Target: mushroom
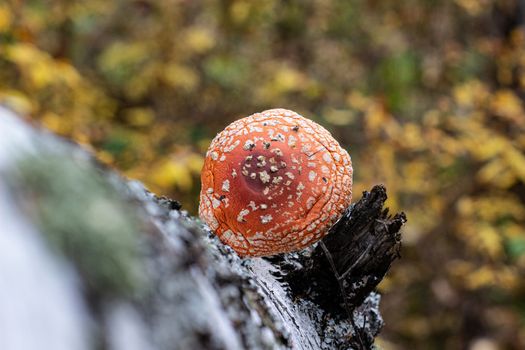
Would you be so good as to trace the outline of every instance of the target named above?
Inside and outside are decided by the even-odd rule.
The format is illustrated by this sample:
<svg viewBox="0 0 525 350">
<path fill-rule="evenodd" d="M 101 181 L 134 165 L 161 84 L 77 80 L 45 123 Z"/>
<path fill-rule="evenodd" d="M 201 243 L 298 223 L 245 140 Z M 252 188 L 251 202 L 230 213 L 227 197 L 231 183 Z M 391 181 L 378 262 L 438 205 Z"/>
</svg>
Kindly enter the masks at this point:
<svg viewBox="0 0 525 350">
<path fill-rule="evenodd" d="M 352 168 L 350 156 L 338 143 L 325 128 L 287 109 L 272 109 L 235 121 L 215 137 L 207 152 L 201 176 L 202 187 L 200 196 L 199 215 L 218 236 L 222 242 L 230 246 L 242 257 L 266 256 L 303 249 L 322 238 L 350 204 L 352 192 Z"/>
</svg>

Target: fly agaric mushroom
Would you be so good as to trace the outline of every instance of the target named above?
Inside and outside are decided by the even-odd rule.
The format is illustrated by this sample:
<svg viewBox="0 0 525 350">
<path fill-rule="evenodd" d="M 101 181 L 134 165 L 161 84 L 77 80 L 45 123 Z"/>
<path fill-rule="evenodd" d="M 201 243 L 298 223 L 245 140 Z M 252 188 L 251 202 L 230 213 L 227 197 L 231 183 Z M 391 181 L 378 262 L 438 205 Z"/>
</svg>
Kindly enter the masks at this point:
<svg viewBox="0 0 525 350">
<path fill-rule="evenodd" d="M 287 109 L 272 109 L 235 121 L 215 137 L 207 152 L 201 176 L 202 185 L 200 197 L 199 215 L 218 236 L 222 242 L 230 246 L 241 256 L 266 256 L 303 249 L 322 238 L 340 217 L 351 201 L 352 169 L 350 156 L 338 143 L 325 128 Z"/>
</svg>

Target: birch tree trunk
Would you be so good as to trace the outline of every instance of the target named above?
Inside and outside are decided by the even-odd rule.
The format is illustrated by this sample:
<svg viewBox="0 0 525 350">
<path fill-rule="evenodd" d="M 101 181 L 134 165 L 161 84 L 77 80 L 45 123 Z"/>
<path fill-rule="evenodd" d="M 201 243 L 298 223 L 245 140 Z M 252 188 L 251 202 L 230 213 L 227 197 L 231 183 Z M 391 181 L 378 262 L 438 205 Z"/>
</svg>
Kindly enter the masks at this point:
<svg viewBox="0 0 525 350">
<path fill-rule="evenodd" d="M 383 324 L 379 309 L 380 296 L 374 290 L 399 254 L 401 227 L 406 220 L 403 213 L 390 216 L 383 207 L 387 190 L 381 186 L 375 187 L 350 208 L 322 242 L 304 251 L 267 258 L 241 259 L 228 247 L 224 246 L 198 219 L 188 216 L 178 202 L 149 193 L 139 182 L 127 180 L 96 162 L 90 154 L 78 146 L 27 124 L 8 110 L 0 107 L 0 348 L 7 350 L 46 349 L 312 349 L 370 349 Z"/>
</svg>

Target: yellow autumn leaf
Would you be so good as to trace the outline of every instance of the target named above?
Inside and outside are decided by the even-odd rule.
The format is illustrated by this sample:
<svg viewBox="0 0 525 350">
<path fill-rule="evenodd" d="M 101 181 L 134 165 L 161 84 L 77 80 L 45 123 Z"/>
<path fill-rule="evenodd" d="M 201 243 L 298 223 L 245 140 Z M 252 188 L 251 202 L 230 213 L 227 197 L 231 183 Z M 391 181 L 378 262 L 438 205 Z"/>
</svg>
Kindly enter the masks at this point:
<svg viewBox="0 0 525 350">
<path fill-rule="evenodd" d="M 446 157 L 449 155 L 457 156 L 465 152 L 463 144 L 459 140 L 455 138 L 446 136 L 445 134 L 439 131 L 434 135 L 433 141 L 441 147 L 445 151 L 441 153 L 442 158 L 453 160 L 453 157 Z M 428 142 L 428 138 L 424 138 L 427 140 Z"/>
<path fill-rule="evenodd" d="M 114 72 L 127 67 L 132 67 L 146 59 L 147 59 L 150 53 L 150 46 L 145 42 L 131 42 L 117 41 L 108 46 L 98 59 L 99 66 L 104 70 L 110 72 Z"/>
<path fill-rule="evenodd" d="M 27 44 L 17 43 L 19 44 L 10 45 L 5 48 L 5 57 L 16 63 L 20 65 L 25 64 L 29 64 L 41 60 L 41 54 L 33 45 Z"/>
<path fill-rule="evenodd" d="M 182 190 L 186 191 L 190 190 L 193 184 L 193 180 L 191 175 L 187 167 L 180 163 L 172 160 L 167 160 L 152 171 L 153 174 L 150 179 L 152 183 L 162 188 L 167 189 L 174 186 Z"/>
<path fill-rule="evenodd" d="M 432 128 L 434 128 L 439 124 L 440 120 L 444 119 L 439 111 L 435 110 L 431 110 L 424 113 L 422 121 L 425 126 Z"/>
<path fill-rule="evenodd" d="M 56 81 L 56 73 L 52 66 L 43 61 L 37 61 L 32 64 L 28 66 L 28 71 L 31 80 L 34 85 L 38 88 L 42 88 L 50 85 Z"/>
<path fill-rule="evenodd" d="M 30 114 L 35 108 L 34 104 L 37 102 L 30 100 L 28 96 L 19 91 L 13 90 L 0 90 L 0 104 L 4 105 L 8 107 L 19 114 L 24 116 Z"/>
<path fill-rule="evenodd" d="M 497 136 L 492 136 L 485 140 L 481 143 L 478 149 L 478 159 L 483 160 L 498 156 L 500 154 L 510 147 L 512 147 L 507 140 L 501 137 Z"/>
<path fill-rule="evenodd" d="M 236 23 L 240 23 L 244 22 L 249 15 L 250 13 L 251 6 L 250 2 L 240 0 L 242 1 L 235 1 L 231 4 L 230 9 L 230 13 L 232 18 Z"/>
<path fill-rule="evenodd" d="M 489 94 L 487 87 L 481 82 L 477 80 L 473 80 L 462 84 L 454 88 L 453 93 L 454 98 L 456 102 L 459 106 L 466 107 L 473 107 L 480 104 L 484 103 Z"/>
<path fill-rule="evenodd" d="M 498 258 L 502 253 L 502 238 L 498 231 L 492 226 L 488 225 L 482 225 L 478 230 L 477 237 L 473 237 L 474 245 L 482 252 L 494 259 Z"/>
<path fill-rule="evenodd" d="M 514 174 L 523 182 L 525 182 L 525 157 L 522 152 L 518 151 L 513 147 L 510 146 L 505 149 L 503 153 L 508 167 L 513 170 Z"/>
<path fill-rule="evenodd" d="M 493 285 L 495 279 L 495 275 L 492 269 L 488 266 L 483 266 L 465 275 L 464 277 L 465 284 L 467 288 L 472 290 Z"/>
<path fill-rule="evenodd" d="M 466 11 L 469 15 L 474 16 L 478 16 L 487 11 L 487 8 L 489 4 L 488 1 L 484 0 L 455 0 L 456 4 L 458 5 Z"/>
<path fill-rule="evenodd" d="M 52 61 L 47 53 L 41 51 L 33 45 L 27 44 L 15 44 L 7 47 L 6 51 L 6 57 L 19 66 L 22 72 L 26 73 L 34 86 L 38 88 L 44 87 L 52 83 L 56 78 L 53 61 Z"/>
<path fill-rule="evenodd" d="M 131 108 L 124 111 L 123 113 L 127 122 L 133 126 L 142 127 L 150 125 L 154 121 L 155 117 L 154 111 L 150 108 L 140 108 Z"/>
<path fill-rule="evenodd" d="M 516 178 L 512 172 L 509 169 L 505 161 L 501 158 L 495 158 L 483 166 L 477 173 L 476 178 L 481 182 L 494 184 L 500 188 L 507 188 L 513 184 Z"/>
<path fill-rule="evenodd" d="M 190 91 L 196 88 L 199 83 L 199 77 L 197 73 L 192 69 L 188 67 L 174 63 L 170 63 L 164 67 L 161 77 L 165 82 L 171 86 L 177 88 L 181 88 Z"/>
<path fill-rule="evenodd" d="M 322 115 L 325 120 L 331 124 L 339 126 L 347 125 L 355 121 L 356 115 L 350 110 L 329 108 L 324 111 Z"/>
<path fill-rule="evenodd" d="M 75 86 L 81 83 L 81 77 L 77 70 L 73 67 L 70 63 L 62 61 L 56 61 L 54 65 L 54 69 L 56 74 L 57 74 L 57 78 L 64 82 L 70 86 Z"/>
<path fill-rule="evenodd" d="M 420 193 L 421 191 L 425 191 L 428 187 L 431 178 L 428 174 L 429 169 L 428 162 L 416 160 L 408 162 L 402 166 L 402 174 L 405 181 L 404 190 L 408 192 Z"/>
<path fill-rule="evenodd" d="M 192 153 L 186 157 L 185 161 L 186 165 L 190 172 L 194 174 L 199 175 L 201 172 L 204 162 L 204 158 L 200 154 L 194 153 Z"/>
<path fill-rule="evenodd" d="M 392 342 L 382 338 L 383 337 L 379 336 L 376 339 L 375 337 L 374 346 L 378 348 L 376 349 L 385 350 L 399 350 L 399 347 Z"/>
<path fill-rule="evenodd" d="M 491 109 L 496 115 L 508 118 L 508 119 L 521 120 L 521 123 L 525 122 L 525 118 L 521 99 L 517 96 L 510 90 L 502 90 L 495 93 L 491 100 Z"/>
<path fill-rule="evenodd" d="M 274 89 L 282 93 L 286 93 L 288 92 L 302 90 L 306 83 L 306 79 L 304 75 L 300 72 L 292 68 L 288 67 L 284 67 L 279 69 L 275 72 L 273 86 Z"/>
<path fill-rule="evenodd" d="M 505 237 L 511 239 L 516 238 L 520 238 L 525 239 L 525 231 L 521 225 L 517 224 L 510 223 L 510 224 L 505 225 L 504 229 L 503 229 Z"/>
<path fill-rule="evenodd" d="M 452 259 L 446 263 L 445 269 L 449 275 L 457 279 L 463 279 L 466 275 L 470 274 L 474 267 L 472 263 L 466 260 Z"/>
<path fill-rule="evenodd" d="M 379 291 L 382 293 L 386 293 L 388 292 L 391 287 L 392 289 L 393 284 L 392 279 L 388 277 L 390 276 L 385 276 L 382 281 L 381 281 L 377 287 L 378 291 Z"/>
<path fill-rule="evenodd" d="M 192 52 L 199 53 L 203 53 L 211 49 L 215 46 L 216 42 L 213 33 L 205 28 L 199 26 L 195 26 L 187 29 L 183 35 L 183 40 L 186 45 L 186 48 Z"/>
<path fill-rule="evenodd" d="M 9 30 L 10 27 L 12 22 L 12 17 L 11 12 L 7 4 L 1 4 L 0 7 L 0 32 L 4 32 L 8 30 Z"/>
<path fill-rule="evenodd" d="M 97 154 L 97 159 L 106 164 L 110 165 L 114 163 L 114 156 L 110 153 L 106 151 L 98 151 Z"/>
<path fill-rule="evenodd" d="M 522 276 L 520 272 L 516 270 L 515 266 L 505 266 L 497 271 L 496 284 L 499 287 L 505 290 L 513 290 L 517 288 L 521 285 L 522 281 Z"/>
<path fill-rule="evenodd" d="M 509 193 L 510 194 L 491 195 L 484 196 L 480 198 L 476 198 L 473 202 L 473 213 L 484 221 L 489 222 L 497 222 L 503 219 L 513 218 L 518 221 L 525 219 L 525 208 L 518 198 Z"/>
<path fill-rule="evenodd" d="M 67 122 L 64 118 L 55 113 L 51 112 L 45 112 L 41 117 L 41 123 L 47 128 L 59 134 L 63 135 L 67 135 L 72 129 L 71 122 Z"/>
<path fill-rule="evenodd" d="M 456 203 L 456 208 L 460 215 L 465 216 L 469 216 L 473 214 L 475 209 L 474 204 L 472 198 L 466 197 L 467 196 L 460 198 Z"/>
<path fill-rule="evenodd" d="M 415 150 L 419 150 L 425 146 L 425 142 L 422 137 L 422 132 L 420 127 L 414 123 L 406 123 L 402 128 L 402 135 L 403 143 L 404 147 Z"/>
<path fill-rule="evenodd" d="M 353 91 L 347 96 L 346 101 L 347 103 L 351 108 L 362 111 L 365 111 L 370 103 L 371 103 L 370 98 L 367 97 L 361 93 L 357 91 Z"/>
<path fill-rule="evenodd" d="M 386 122 L 389 118 L 389 117 L 382 106 L 376 103 L 372 103 L 374 104 L 369 105 L 366 111 L 364 118 L 366 129 L 373 135 L 378 133 L 386 127 Z"/>
</svg>

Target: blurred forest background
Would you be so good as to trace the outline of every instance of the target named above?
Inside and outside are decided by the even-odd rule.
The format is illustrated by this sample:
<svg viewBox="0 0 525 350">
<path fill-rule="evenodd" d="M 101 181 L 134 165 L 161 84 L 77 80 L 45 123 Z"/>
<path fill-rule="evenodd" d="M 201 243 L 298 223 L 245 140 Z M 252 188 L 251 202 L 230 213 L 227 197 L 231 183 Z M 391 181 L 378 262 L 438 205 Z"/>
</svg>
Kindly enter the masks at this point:
<svg viewBox="0 0 525 350">
<path fill-rule="evenodd" d="M 388 206 L 395 211 L 404 210 L 410 219 L 404 233 L 403 257 L 379 288 L 384 294 L 382 309 L 387 323 L 379 345 L 384 349 L 525 349 L 525 115 L 523 101 L 525 94 L 525 10 L 517 0 L 407 0 L 403 1 L 353 0 L 222 1 L 146 0 L 9 0 L 0 3 L 0 101 L 35 121 L 92 149 L 102 161 L 145 183 L 152 191 L 178 199 L 189 212 L 196 214 L 200 172 L 204 153 L 214 135 L 235 119 L 272 107 L 290 108 L 326 126 L 352 155 L 355 172 L 355 199 L 374 184 L 384 183 L 389 191 Z"/>
</svg>

